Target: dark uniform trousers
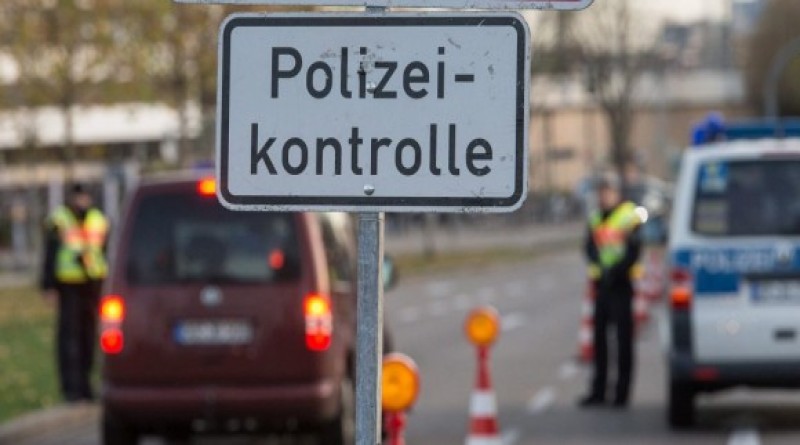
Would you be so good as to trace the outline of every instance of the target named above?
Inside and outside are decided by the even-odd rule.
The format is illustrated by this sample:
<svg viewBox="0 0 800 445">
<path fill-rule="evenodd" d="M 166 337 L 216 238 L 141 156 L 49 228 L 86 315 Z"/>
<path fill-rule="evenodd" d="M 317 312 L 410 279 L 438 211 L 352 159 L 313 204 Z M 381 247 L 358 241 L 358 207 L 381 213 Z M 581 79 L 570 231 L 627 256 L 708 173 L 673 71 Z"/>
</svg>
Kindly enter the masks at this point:
<svg viewBox="0 0 800 445">
<path fill-rule="evenodd" d="M 83 284 L 58 284 L 59 304 L 57 331 L 57 359 L 62 393 L 67 401 L 87 400 L 93 398 L 90 382 L 90 375 L 93 363 L 96 337 L 97 314 L 100 286 L 100 282 L 91 282 Z"/>
<path fill-rule="evenodd" d="M 617 381 L 614 401 L 624 402 L 628 401 L 632 379 L 634 356 L 633 340 L 634 334 L 633 307 L 633 296 L 631 290 L 619 289 L 606 289 L 598 288 L 594 319 L 595 364 L 592 385 L 592 394 L 604 399 L 607 391 L 608 371 L 608 358 L 609 354 L 608 339 L 611 327 L 616 333 Z"/>
</svg>

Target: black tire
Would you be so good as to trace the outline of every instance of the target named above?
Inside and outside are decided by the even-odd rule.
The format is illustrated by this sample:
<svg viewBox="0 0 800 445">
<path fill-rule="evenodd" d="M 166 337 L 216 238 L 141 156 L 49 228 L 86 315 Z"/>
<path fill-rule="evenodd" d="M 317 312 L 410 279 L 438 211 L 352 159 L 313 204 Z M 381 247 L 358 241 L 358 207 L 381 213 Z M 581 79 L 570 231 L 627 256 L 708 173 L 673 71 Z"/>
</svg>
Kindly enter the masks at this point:
<svg viewBox="0 0 800 445">
<path fill-rule="evenodd" d="M 675 382 L 670 382 L 669 388 L 668 405 L 668 421 L 671 428 L 680 429 L 691 427 L 695 424 L 696 410 L 696 393 L 689 385 Z"/>
<path fill-rule="evenodd" d="M 187 445 L 191 443 L 191 435 L 189 430 L 185 429 L 172 428 L 167 430 L 164 434 L 164 440 L 167 445 Z"/>
<path fill-rule="evenodd" d="M 350 445 L 354 443 L 355 437 L 355 396 L 353 383 L 350 377 L 348 376 L 342 380 L 340 395 L 340 407 L 338 415 L 324 426 L 320 432 L 318 443 L 321 445 Z"/>
<path fill-rule="evenodd" d="M 102 422 L 102 441 L 103 445 L 138 445 L 139 441 L 139 435 L 135 428 L 107 414 L 104 414 Z"/>
</svg>

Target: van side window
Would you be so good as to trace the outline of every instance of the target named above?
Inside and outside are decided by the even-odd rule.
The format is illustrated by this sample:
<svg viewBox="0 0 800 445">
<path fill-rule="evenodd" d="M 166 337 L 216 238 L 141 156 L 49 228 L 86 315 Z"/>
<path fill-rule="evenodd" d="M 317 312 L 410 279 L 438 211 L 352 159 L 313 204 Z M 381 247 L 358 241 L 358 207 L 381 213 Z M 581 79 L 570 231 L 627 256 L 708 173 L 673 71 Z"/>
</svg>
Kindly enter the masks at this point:
<svg viewBox="0 0 800 445">
<path fill-rule="evenodd" d="M 351 238 L 352 229 L 350 220 L 347 214 L 341 213 L 326 213 L 320 215 L 321 230 L 324 243 L 330 278 L 333 283 L 340 282 L 350 282 L 354 276 L 354 263 L 353 248 Z"/>
</svg>

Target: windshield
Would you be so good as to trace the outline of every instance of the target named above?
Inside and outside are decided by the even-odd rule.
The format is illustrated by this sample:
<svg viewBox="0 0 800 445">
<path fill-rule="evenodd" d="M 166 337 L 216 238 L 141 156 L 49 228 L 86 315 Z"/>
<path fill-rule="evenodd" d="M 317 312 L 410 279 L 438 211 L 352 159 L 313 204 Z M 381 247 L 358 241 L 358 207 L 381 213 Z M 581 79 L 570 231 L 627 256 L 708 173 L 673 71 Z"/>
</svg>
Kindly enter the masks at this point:
<svg viewBox="0 0 800 445">
<path fill-rule="evenodd" d="M 800 160 L 763 159 L 751 161 L 714 162 L 701 165 L 695 195 L 692 228 L 697 234 L 717 236 L 745 236 L 800 235 Z"/>
<path fill-rule="evenodd" d="M 126 273 L 130 285 L 143 285 L 193 283 L 267 283 L 288 278 L 288 260 L 297 257 L 297 245 L 292 215 L 279 213 L 233 212 L 222 207 L 215 198 L 183 193 L 144 195 L 134 210 L 134 223 L 129 242 Z"/>
</svg>

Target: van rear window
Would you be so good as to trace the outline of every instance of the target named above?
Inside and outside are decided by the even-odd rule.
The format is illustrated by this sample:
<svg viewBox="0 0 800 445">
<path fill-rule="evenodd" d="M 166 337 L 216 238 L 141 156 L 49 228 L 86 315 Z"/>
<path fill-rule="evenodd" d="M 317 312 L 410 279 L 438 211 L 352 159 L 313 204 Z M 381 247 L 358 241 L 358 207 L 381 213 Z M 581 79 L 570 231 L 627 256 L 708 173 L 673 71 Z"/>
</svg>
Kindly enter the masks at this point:
<svg viewBox="0 0 800 445">
<path fill-rule="evenodd" d="M 759 160 L 712 162 L 701 165 L 699 171 L 693 211 L 692 229 L 695 233 L 712 236 L 745 236 L 800 235 L 800 160 L 761 159 Z"/>
<path fill-rule="evenodd" d="M 276 213 L 233 212 L 222 207 L 215 198 L 186 193 L 143 195 L 133 210 L 133 227 L 127 244 L 126 273 L 130 285 L 161 285 L 191 283 L 267 283 L 296 277 L 298 271 L 288 269 L 289 261 L 297 262 L 297 242 L 292 215 Z"/>
</svg>

